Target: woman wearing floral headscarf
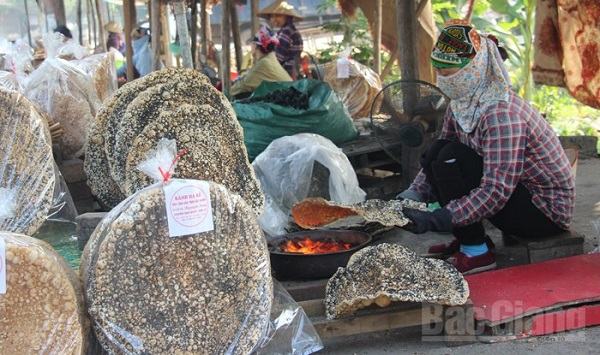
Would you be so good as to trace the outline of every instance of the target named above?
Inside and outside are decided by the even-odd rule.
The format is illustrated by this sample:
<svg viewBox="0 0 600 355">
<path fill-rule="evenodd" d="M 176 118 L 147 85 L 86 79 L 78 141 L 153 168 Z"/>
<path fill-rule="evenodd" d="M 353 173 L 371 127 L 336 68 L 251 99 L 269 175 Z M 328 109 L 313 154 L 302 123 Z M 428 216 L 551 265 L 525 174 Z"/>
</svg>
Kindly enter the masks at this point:
<svg viewBox="0 0 600 355">
<path fill-rule="evenodd" d="M 247 96 L 251 93 L 264 81 L 292 81 L 292 79 L 278 61 L 274 51 L 279 42 L 274 32 L 266 26 L 262 26 L 252 40 L 253 48 L 253 55 L 255 63 L 247 73 L 231 87 L 231 95 L 235 97 L 240 97 Z"/>
<path fill-rule="evenodd" d="M 427 231 L 452 232 L 456 239 L 450 244 L 432 246 L 429 253 L 441 256 L 453 256 L 448 260 L 465 274 L 488 270 L 496 267 L 493 243 L 486 234 L 481 220 L 486 219 L 505 233 L 525 238 L 533 238 L 558 234 L 568 229 L 571 222 L 574 204 L 574 180 L 568 159 L 556 135 L 544 118 L 511 90 L 510 82 L 496 43 L 492 38 L 480 34 L 470 25 L 461 21 L 453 21 L 444 28 L 431 55 L 431 61 L 438 74 L 438 87 L 451 98 L 440 139 L 433 144 L 421 160 L 422 169 L 410 187 L 398 197 L 426 201 L 439 201 L 443 207 L 432 212 L 405 210 L 412 223 L 409 227 L 414 233 L 423 233 Z"/>
</svg>

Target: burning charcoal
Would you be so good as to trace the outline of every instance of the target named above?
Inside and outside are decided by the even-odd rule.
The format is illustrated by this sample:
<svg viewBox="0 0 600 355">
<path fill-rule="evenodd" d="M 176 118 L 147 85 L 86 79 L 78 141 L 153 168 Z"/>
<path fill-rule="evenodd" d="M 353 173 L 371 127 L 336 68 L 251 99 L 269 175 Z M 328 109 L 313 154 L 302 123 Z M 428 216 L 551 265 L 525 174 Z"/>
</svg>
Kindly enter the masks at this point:
<svg viewBox="0 0 600 355">
<path fill-rule="evenodd" d="M 132 142 L 124 171 L 126 172 L 125 191 L 129 195 L 152 183 L 151 179 L 147 175 L 136 169 L 137 165 L 145 159 L 148 152 L 153 149 L 161 138 L 175 139 L 179 148 L 186 149 L 187 153 L 181 157 L 177 167 L 176 177 L 213 181 L 223 185 L 233 192 L 237 193 L 248 202 L 257 214 L 261 214 L 264 201 L 263 196 L 253 170 L 248 162 L 247 155 L 243 145 L 243 134 L 237 121 L 226 116 L 218 109 L 208 105 L 196 106 L 184 104 L 173 111 L 163 111 L 158 119 L 147 125 L 143 132 Z"/>
<path fill-rule="evenodd" d="M 4 239 L 6 248 L 6 271 L 7 275 L 6 294 L 0 294 L 0 347 L 2 354 L 84 354 L 89 324 L 83 304 L 81 286 L 75 273 L 53 249 L 50 245 L 40 240 L 17 234 L 0 232 L 0 239 Z"/>
<path fill-rule="evenodd" d="M 375 246 L 367 247 L 355 253 L 350 259 L 346 268 L 340 268 L 327 283 L 325 302 L 327 319 L 334 319 L 350 315 L 359 309 L 369 306 L 374 303 L 381 307 L 385 307 L 394 301 L 421 302 L 435 303 L 445 305 L 462 305 L 467 301 L 469 294 L 468 284 L 460 273 L 450 264 L 442 260 L 423 258 L 401 245 L 387 244 L 382 244 Z"/>
<path fill-rule="evenodd" d="M 267 246 L 253 211 L 238 195 L 227 191 L 221 184 L 209 183 L 214 225 L 214 231 L 174 238 L 169 236 L 164 194 L 162 187 L 144 189 L 102 221 L 88 242 L 82 260 L 81 271 L 88 309 L 100 344 L 110 353 L 152 354 L 156 353 L 247 354 L 252 352 L 269 326 L 273 291 Z"/>
<path fill-rule="evenodd" d="M 53 203 L 56 182 L 55 169 L 52 151 L 50 134 L 44 116 L 35 108 L 31 102 L 17 92 L 0 89 L 0 230 L 15 232 L 31 235 L 36 232 L 46 219 Z"/>
<path fill-rule="evenodd" d="M 327 201 L 321 198 L 308 198 L 297 204 L 293 207 L 291 212 L 295 222 L 301 227 L 306 229 L 327 228 L 347 228 L 359 225 L 365 225 L 374 222 L 384 226 L 393 226 L 402 227 L 410 222 L 402 213 L 402 208 L 412 208 L 424 210 L 427 206 L 423 203 L 407 200 L 400 201 L 396 200 L 386 201 L 374 199 L 365 201 L 354 205 L 347 206 Z"/>
<path fill-rule="evenodd" d="M 297 238 L 285 241 L 280 244 L 280 249 L 282 252 L 303 254 L 320 254 L 336 252 L 348 250 L 355 246 L 353 244 L 331 239 L 321 240 L 313 240 L 309 237 L 302 238 Z"/>
</svg>

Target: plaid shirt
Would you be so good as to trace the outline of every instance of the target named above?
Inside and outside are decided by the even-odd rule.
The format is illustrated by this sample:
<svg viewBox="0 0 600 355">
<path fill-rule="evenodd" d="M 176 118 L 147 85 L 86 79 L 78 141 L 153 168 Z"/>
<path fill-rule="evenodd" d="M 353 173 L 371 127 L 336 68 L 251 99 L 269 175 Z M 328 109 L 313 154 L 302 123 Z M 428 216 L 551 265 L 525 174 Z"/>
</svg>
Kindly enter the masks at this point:
<svg viewBox="0 0 600 355">
<path fill-rule="evenodd" d="M 277 36 L 279 40 L 279 44 L 276 48 L 277 59 L 287 72 L 295 79 L 295 74 L 297 62 L 303 49 L 303 41 L 300 32 L 297 30 L 292 21 L 288 21 L 278 32 Z"/>
<path fill-rule="evenodd" d="M 519 182 L 523 184 L 532 195 L 532 201 L 536 207 L 559 226 L 567 230 L 571 222 L 574 208 L 575 190 L 574 179 L 569 161 L 555 133 L 545 119 L 536 111 L 515 94 L 511 92 L 509 102 L 501 102 L 489 108 L 473 132 L 469 134 L 463 132 L 453 117 L 451 110 L 447 112 L 440 138 L 457 141 L 470 147 L 483 157 L 483 175 L 480 186 L 474 189 L 467 195 L 451 201 L 445 207 L 451 212 L 453 224 L 457 226 L 468 225 L 493 216 L 503 208 Z M 417 176 L 410 188 L 426 199 L 432 198 L 431 189 L 422 170 Z"/>
</svg>

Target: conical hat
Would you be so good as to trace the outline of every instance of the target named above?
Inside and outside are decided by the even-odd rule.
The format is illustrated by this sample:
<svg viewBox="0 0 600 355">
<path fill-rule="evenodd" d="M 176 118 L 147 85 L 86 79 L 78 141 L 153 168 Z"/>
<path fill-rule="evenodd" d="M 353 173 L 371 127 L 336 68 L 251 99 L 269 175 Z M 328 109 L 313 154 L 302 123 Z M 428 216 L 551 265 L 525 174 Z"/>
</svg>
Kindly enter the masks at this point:
<svg viewBox="0 0 600 355">
<path fill-rule="evenodd" d="M 117 23 L 113 21 L 109 21 L 111 22 L 106 23 L 104 27 L 105 30 L 109 32 L 116 33 L 122 33 L 123 31 L 120 25 Z"/>
<path fill-rule="evenodd" d="M 276 1 L 259 12 L 258 16 L 263 18 L 267 18 L 271 15 L 281 15 L 290 16 L 297 20 L 302 20 L 303 18 L 294 8 L 293 6 L 286 1 Z"/>
</svg>

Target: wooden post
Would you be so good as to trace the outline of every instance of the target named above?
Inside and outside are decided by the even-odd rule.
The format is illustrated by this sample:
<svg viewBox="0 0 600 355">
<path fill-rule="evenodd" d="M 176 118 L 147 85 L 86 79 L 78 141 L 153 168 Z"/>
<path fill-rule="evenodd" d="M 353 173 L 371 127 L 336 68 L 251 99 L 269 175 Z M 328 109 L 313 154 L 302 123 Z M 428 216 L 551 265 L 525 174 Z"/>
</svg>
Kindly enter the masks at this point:
<svg viewBox="0 0 600 355">
<path fill-rule="evenodd" d="M 66 16 L 65 11 L 64 0 L 49 0 L 52 4 L 52 9 L 55 17 L 56 23 L 56 25 L 66 25 Z"/>
<path fill-rule="evenodd" d="M 77 0 L 76 7 L 76 18 L 78 29 L 78 36 L 79 44 L 83 46 L 83 36 L 82 15 L 82 0 Z"/>
<path fill-rule="evenodd" d="M 231 13 L 230 11 L 231 19 L 231 24 L 234 44 L 236 65 L 237 71 L 239 74 L 242 69 L 242 55 L 243 57 L 241 45 L 240 30 L 237 11 L 236 7 L 233 1 L 231 3 Z"/>
<path fill-rule="evenodd" d="M 161 3 L 160 7 L 161 7 L 160 15 L 161 27 L 161 44 L 162 50 L 164 54 L 164 62 L 165 66 L 169 67 L 173 67 L 173 59 L 170 50 L 170 30 L 168 16 L 169 18 L 169 12 L 168 8 L 166 4 Z"/>
<path fill-rule="evenodd" d="M 201 19 L 201 62 L 206 62 L 208 54 L 208 27 L 210 27 L 210 22 L 208 13 L 207 8 L 207 4 L 208 0 L 201 0 L 201 11 L 200 15 Z"/>
<path fill-rule="evenodd" d="M 101 0 L 95 0 L 96 11 L 97 15 L 98 23 L 98 30 L 100 41 L 101 41 L 100 46 L 104 52 L 107 50 L 106 43 L 107 45 L 107 40 L 104 28 L 105 21 L 101 4 Z"/>
<path fill-rule="evenodd" d="M 199 68 L 198 63 L 197 44 L 198 22 L 198 0 L 192 0 L 191 17 L 191 50 L 193 65 L 194 68 Z"/>
<path fill-rule="evenodd" d="M 153 57 L 152 66 L 153 70 L 160 70 L 160 44 L 161 30 L 160 21 L 161 11 L 160 0 L 151 0 L 151 34 L 152 32 L 151 44 L 153 53 Z"/>
<path fill-rule="evenodd" d="M 374 71 L 379 74 L 381 73 L 381 49 L 382 27 L 382 4 L 383 0 L 376 0 L 375 10 L 376 14 L 375 19 L 375 28 L 374 39 L 375 43 L 374 52 Z"/>
<path fill-rule="evenodd" d="M 29 12 L 28 7 L 27 0 L 23 0 L 24 2 L 24 7 L 26 19 L 27 32 L 28 38 L 28 42 L 30 47 L 33 47 L 31 35 L 31 30 L 29 16 Z"/>
<path fill-rule="evenodd" d="M 260 26 L 260 22 L 258 18 L 259 8 L 259 0 L 251 0 L 251 36 L 258 32 Z"/>
<path fill-rule="evenodd" d="M 415 1 L 396 0 L 397 12 L 398 45 L 400 56 L 401 75 L 402 79 L 407 80 L 418 79 L 418 62 L 416 46 L 416 32 L 417 26 Z"/>
<path fill-rule="evenodd" d="M 87 28 L 88 40 L 87 42 L 90 47 L 92 46 L 92 31 L 91 33 L 92 27 L 92 20 L 90 2 L 86 0 L 86 8 Z"/>
<path fill-rule="evenodd" d="M 123 10 L 125 26 L 126 55 L 127 65 L 127 81 L 134 81 L 133 49 L 132 42 L 132 38 L 131 34 L 136 20 L 135 0 L 123 0 Z"/>
<path fill-rule="evenodd" d="M 380 75 L 380 76 L 381 81 L 385 81 L 384 80 L 391 71 L 395 62 L 397 61 L 400 54 L 398 48 L 391 56 L 390 58 L 383 69 Z"/>
<path fill-rule="evenodd" d="M 397 21 L 398 46 L 400 57 L 400 64 L 401 78 L 404 80 L 414 80 L 419 78 L 418 65 L 416 35 L 417 23 L 416 14 L 416 1 L 396 0 L 397 12 L 396 11 Z M 401 163 L 402 167 L 402 178 L 403 188 L 408 187 L 416 175 L 420 168 L 419 157 L 423 151 L 423 147 L 415 148 L 409 147 L 403 144 L 402 149 Z M 412 90 L 405 90 L 402 92 L 404 111 L 411 118 L 419 93 Z"/>
<path fill-rule="evenodd" d="M 94 8 L 93 4 L 94 0 L 88 0 L 88 4 L 92 23 L 93 37 L 93 48 L 95 49 L 97 46 L 97 34 L 96 21 L 96 17 Z"/>
<path fill-rule="evenodd" d="M 107 17 L 108 21 L 113 21 L 112 10 L 111 11 L 111 6 L 109 2 L 106 2 L 106 9 Z"/>
<path fill-rule="evenodd" d="M 231 62 L 230 43 L 231 39 L 230 36 L 231 32 L 230 23 L 231 0 L 222 0 L 222 22 L 221 31 L 222 53 L 221 57 L 222 59 L 221 72 L 220 70 L 222 83 L 223 93 L 227 96 L 229 95 L 231 84 L 230 77 L 231 67 L 230 69 Z"/>
<path fill-rule="evenodd" d="M 179 37 L 180 49 L 181 57 L 184 68 L 193 68 L 193 64 L 190 45 L 189 31 L 188 30 L 186 12 L 186 5 L 184 1 L 177 0 L 173 2 L 173 6 L 175 19 L 177 27 L 177 32 Z"/>
</svg>

